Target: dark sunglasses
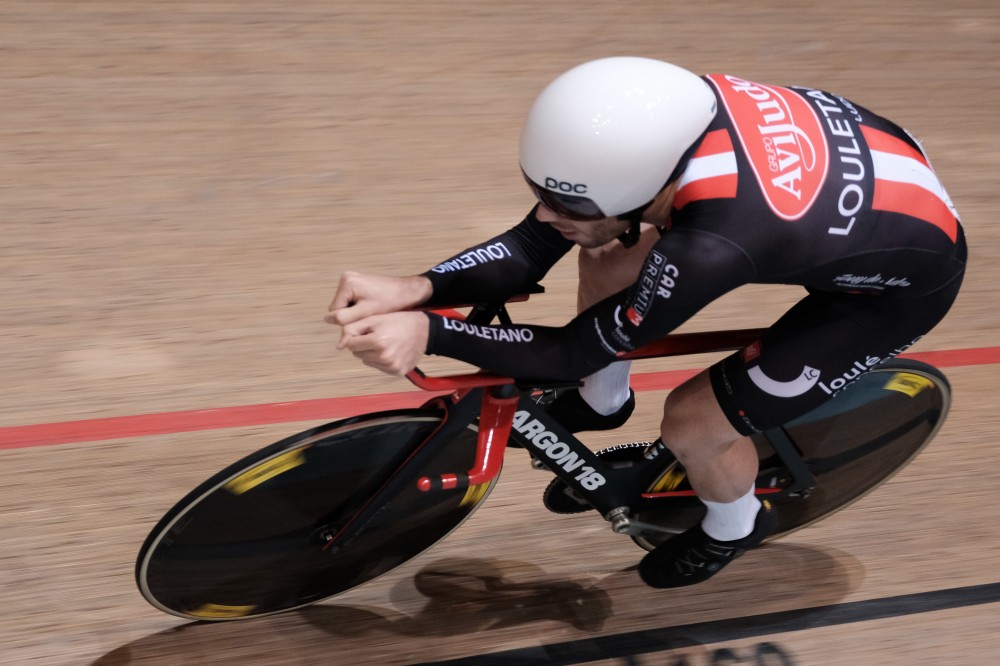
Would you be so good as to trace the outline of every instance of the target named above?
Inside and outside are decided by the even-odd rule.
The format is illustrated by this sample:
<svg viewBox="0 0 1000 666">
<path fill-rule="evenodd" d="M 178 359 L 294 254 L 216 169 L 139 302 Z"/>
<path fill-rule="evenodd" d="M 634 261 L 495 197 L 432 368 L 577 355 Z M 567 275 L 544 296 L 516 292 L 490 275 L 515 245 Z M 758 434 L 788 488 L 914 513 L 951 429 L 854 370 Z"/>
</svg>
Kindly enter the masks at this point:
<svg viewBox="0 0 1000 666">
<path fill-rule="evenodd" d="M 540 203 L 561 217 L 576 221 L 595 221 L 611 217 L 605 214 L 594 201 L 586 197 L 550 190 L 532 181 L 522 169 L 522 175 Z M 614 217 L 623 220 L 638 220 L 653 201 L 652 200 L 643 205 Z"/>
<path fill-rule="evenodd" d="M 608 217 L 593 200 L 586 197 L 550 190 L 531 180 L 522 170 L 524 178 L 540 203 L 559 216 L 578 221 L 595 221 Z"/>
</svg>

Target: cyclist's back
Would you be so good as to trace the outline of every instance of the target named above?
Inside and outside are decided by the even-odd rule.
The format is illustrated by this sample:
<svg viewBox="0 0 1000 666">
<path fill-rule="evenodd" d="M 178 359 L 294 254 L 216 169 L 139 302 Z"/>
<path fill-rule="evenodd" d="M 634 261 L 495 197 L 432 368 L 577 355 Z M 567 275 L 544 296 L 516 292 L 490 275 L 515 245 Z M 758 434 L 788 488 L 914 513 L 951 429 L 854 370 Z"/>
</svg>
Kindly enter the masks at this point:
<svg viewBox="0 0 1000 666">
<path fill-rule="evenodd" d="M 959 273 L 964 263 L 964 241 L 954 208 L 917 143 L 902 128 L 856 104 L 827 92 L 805 88 L 787 88 L 753 83 L 733 76 L 707 75 L 722 107 L 684 169 L 674 203 L 673 231 L 690 230 L 715 234 L 736 246 L 754 266 L 748 281 L 799 284 L 822 291 L 861 292 L 886 296 L 917 296 L 937 289 Z"/>
</svg>

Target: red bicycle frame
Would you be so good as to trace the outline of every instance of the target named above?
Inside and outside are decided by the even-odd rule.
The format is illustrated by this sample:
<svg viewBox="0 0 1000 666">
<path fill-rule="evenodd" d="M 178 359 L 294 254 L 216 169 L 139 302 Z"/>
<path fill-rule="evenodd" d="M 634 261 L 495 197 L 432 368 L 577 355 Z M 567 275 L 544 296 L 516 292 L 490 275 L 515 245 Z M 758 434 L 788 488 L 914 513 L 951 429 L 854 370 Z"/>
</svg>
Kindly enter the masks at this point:
<svg viewBox="0 0 1000 666">
<path fill-rule="evenodd" d="M 433 377 L 416 368 L 405 377 L 421 390 L 437 392 L 452 391 L 451 401 L 458 403 L 472 388 L 483 388 L 475 466 L 467 472 L 469 487 L 492 481 L 499 473 L 521 391 L 515 387 L 516 379 L 482 371 Z M 622 355 L 622 360 L 646 359 L 735 350 L 757 341 L 766 329 L 758 328 L 678 334 L 673 334 Z M 449 489 L 459 486 L 459 474 L 446 474 L 441 476 L 438 488 Z M 418 480 L 418 489 L 429 492 L 435 485 L 428 476 Z M 438 314 L 458 318 L 463 316 L 453 310 L 436 310 Z"/>
</svg>

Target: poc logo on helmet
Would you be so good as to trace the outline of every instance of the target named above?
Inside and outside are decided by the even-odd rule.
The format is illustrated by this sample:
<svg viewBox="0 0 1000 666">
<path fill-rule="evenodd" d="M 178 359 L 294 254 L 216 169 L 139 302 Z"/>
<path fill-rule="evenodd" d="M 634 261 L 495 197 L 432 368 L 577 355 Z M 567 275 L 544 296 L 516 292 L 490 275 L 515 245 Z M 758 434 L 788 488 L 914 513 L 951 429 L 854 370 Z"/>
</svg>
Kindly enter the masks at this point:
<svg viewBox="0 0 1000 666">
<path fill-rule="evenodd" d="M 545 188 L 552 190 L 557 190 L 561 192 L 573 194 L 583 194 L 587 192 L 587 186 L 584 184 L 575 184 L 555 179 L 550 177 L 545 177 Z"/>
</svg>

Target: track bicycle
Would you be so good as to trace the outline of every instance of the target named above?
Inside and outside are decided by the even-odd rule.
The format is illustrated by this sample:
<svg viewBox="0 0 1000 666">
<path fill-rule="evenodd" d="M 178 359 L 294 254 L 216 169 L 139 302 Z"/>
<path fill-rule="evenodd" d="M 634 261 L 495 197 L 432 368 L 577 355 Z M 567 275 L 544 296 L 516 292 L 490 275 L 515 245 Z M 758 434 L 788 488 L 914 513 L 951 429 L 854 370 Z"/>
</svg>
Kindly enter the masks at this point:
<svg viewBox="0 0 1000 666">
<path fill-rule="evenodd" d="M 482 505 L 497 482 L 508 441 L 530 456 L 531 464 L 554 475 L 543 495 L 544 506 L 557 514 L 593 512 L 647 551 L 700 521 L 705 509 L 688 484 L 683 468 L 660 441 L 624 443 L 594 452 L 545 412 L 545 401 L 555 391 L 578 383 L 515 379 L 482 372 L 430 377 L 417 368 L 406 377 L 421 389 L 438 393 L 419 408 L 369 413 L 311 428 L 252 453 L 215 474 L 176 503 L 153 528 L 140 549 L 134 571 L 140 592 L 155 608 L 186 619 L 219 621 L 255 617 L 303 607 L 362 585 L 410 560 L 448 535 Z M 818 409 L 785 425 L 753 436 L 760 462 L 755 492 L 777 505 L 778 525 L 770 540 L 806 526 L 851 504 L 889 479 L 924 448 L 942 425 L 950 405 L 950 386 L 940 370 L 919 361 L 892 359 L 870 370 Z M 627 358 L 644 359 L 740 349 L 758 339 L 764 328 L 672 335 L 628 354 Z M 474 306 L 465 318 L 471 324 L 511 323 L 504 303 Z"/>
</svg>

